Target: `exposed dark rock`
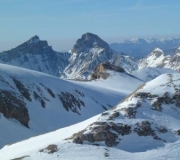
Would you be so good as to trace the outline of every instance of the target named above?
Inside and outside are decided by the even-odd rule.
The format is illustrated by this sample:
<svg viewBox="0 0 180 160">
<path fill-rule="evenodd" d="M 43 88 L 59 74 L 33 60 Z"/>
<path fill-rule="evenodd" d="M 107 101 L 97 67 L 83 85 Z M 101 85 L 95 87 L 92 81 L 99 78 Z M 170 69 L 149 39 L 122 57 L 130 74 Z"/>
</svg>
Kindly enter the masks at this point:
<svg viewBox="0 0 180 160">
<path fill-rule="evenodd" d="M 162 104 L 173 104 L 175 103 L 177 107 L 180 107 L 180 94 L 178 90 L 176 90 L 176 92 L 173 96 L 169 95 L 169 93 L 168 92 L 164 93 L 162 97 L 158 97 L 160 96 L 154 94 L 153 96 L 151 93 L 143 92 L 138 92 L 134 94 L 134 97 L 139 97 L 137 98 L 145 99 L 145 98 L 149 100 L 154 100 L 156 97 L 156 99 L 151 105 L 151 107 L 153 110 L 162 111 L 163 107 L 162 109 Z"/>
<path fill-rule="evenodd" d="M 175 134 L 180 135 L 180 129 L 174 132 L 177 133 Z"/>
<path fill-rule="evenodd" d="M 24 156 L 12 159 L 10 160 L 23 160 L 24 158 L 31 157 L 27 155 L 25 156 Z"/>
<path fill-rule="evenodd" d="M 29 127 L 28 124 L 29 120 L 29 116 L 27 108 L 24 106 L 26 105 L 21 97 L 15 93 L 9 91 L 1 90 L 0 91 L 0 112 L 3 113 L 6 118 L 13 118 L 17 120 L 24 125 L 24 126 Z"/>
<path fill-rule="evenodd" d="M 58 96 L 62 103 L 64 108 L 68 111 L 70 110 L 74 112 L 79 114 L 77 107 L 78 107 L 80 110 L 82 106 L 85 106 L 84 102 L 78 97 L 76 97 L 72 94 L 67 92 L 60 92 L 62 93 L 58 95 Z"/>
<path fill-rule="evenodd" d="M 156 131 L 151 128 L 151 123 L 147 121 L 143 121 L 140 123 L 136 123 L 136 127 L 134 128 L 134 132 L 135 132 L 140 136 L 151 136 L 155 139 L 159 139 L 156 134 L 155 132 Z"/>
<path fill-rule="evenodd" d="M 108 50 L 110 49 L 108 44 L 99 37 L 97 35 L 90 33 L 85 33 L 87 34 L 83 34 L 81 38 L 77 40 L 77 41 L 72 50 L 72 53 L 77 52 L 79 53 L 84 52 L 88 52 L 89 49 L 94 48 L 105 48 L 103 49 Z"/>
<path fill-rule="evenodd" d="M 161 106 L 163 102 L 162 103 L 162 98 L 158 98 L 157 101 L 155 101 L 151 106 L 153 107 L 151 107 L 153 110 L 162 111 L 162 107 Z"/>
<path fill-rule="evenodd" d="M 31 96 L 30 98 L 30 94 L 27 88 L 18 80 L 14 78 L 13 79 L 13 80 L 16 86 L 19 91 L 28 101 L 32 101 Z"/>
<path fill-rule="evenodd" d="M 43 99 L 41 99 L 40 103 L 41 101 L 41 105 L 44 109 L 46 104 Z"/>
<path fill-rule="evenodd" d="M 119 117 L 120 113 L 119 115 L 119 112 L 116 111 L 114 112 L 109 116 L 108 120 L 112 120 L 117 117 Z"/>
<path fill-rule="evenodd" d="M 44 149 L 40 149 L 39 152 L 44 152 L 49 154 L 53 154 L 53 153 L 58 151 L 57 145 L 53 144 L 52 144 L 50 145 L 49 145 L 45 148 Z"/>
<path fill-rule="evenodd" d="M 119 143 L 117 139 L 119 134 L 123 136 L 131 133 L 131 127 L 127 125 L 120 124 L 116 124 L 112 122 L 111 123 L 103 122 L 96 122 L 91 125 L 91 132 L 86 134 L 84 134 L 85 130 L 82 131 L 73 135 L 71 138 L 72 138 L 74 143 L 82 144 L 84 142 L 82 141 L 87 141 L 91 143 L 104 141 L 107 146 L 112 147 L 110 146 L 115 146 Z M 113 133 L 116 132 L 117 132 L 117 134 Z M 112 132 L 113 131 L 115 132 Z"/>
<path fill-rule="evenodd" d="M 156 127 L 156 130 L 160 133 L 164 133 L 168 132 L 167 128 L 163 126 L 158 126 L 160 127 Z"/>
<path fill-rule="evenodd" d="M 94 72 L 91 76 L 91 80 L 102 78 L 105 79 L 109 77 L 109 73 L 106 72 L 106 70 L 112 70 L 118 72 L 125 72 L 124 69 L 123 69 L 119 67 L 109 63 L 110 62 L 106 62 L 102 63 L 95 67 Z"/>
<path fill-rule="evenodd" d="M 143 98 L 141 99 L 146 98 L 151 99 L 159 96 L 155 95 L 150 94 L 152 93 L 144 92 L 138 92 L 136 93 L 135 93 L 134 97 Z"/>
<path fill-rule="evenodd" d="M 121 111 L 122 109 L 125 113 L 125 115 L 123 116 L 130 118 L 135 118 L 136 116 L 136 112 L 137 112 L 135 108 L 129 107 L 127 108 L 122 108 Z"/>
<path fill-rule="evenodd" d="M 44 98 L 40 96 L 37 92 L 34 91 L 33 93 L 34 99 L 39 101 L 40 102 L 42 107 L 45 108 L 46 103 L 45 102 L 43 99 L 44 99 Z"/>
<path fill-rule="evenodd" d="M 180 92 L 176 92 L 173 96 L 172 98 L 174 102 L 175 101 L 176 106 L 180 108 Z"/>
<path fill-rule="evenodd" d="M 52 90 L 47 87 L 46 87 L 41 83 L 40 83 L 47 91 L 51 96 L 51 97 L 55 98 L 55 95 L 52 91 Z"/>
</svg>

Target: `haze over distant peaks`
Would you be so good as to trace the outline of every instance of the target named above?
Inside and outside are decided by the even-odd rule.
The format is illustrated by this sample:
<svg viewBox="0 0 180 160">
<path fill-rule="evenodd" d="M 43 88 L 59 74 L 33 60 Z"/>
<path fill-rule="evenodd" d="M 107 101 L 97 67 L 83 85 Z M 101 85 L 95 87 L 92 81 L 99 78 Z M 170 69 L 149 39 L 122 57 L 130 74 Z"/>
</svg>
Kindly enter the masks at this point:
<svg viewBox="0 0 180 160">
<path fill-rule="evenodd" d="M 123 41 L 125 42 L 117 43 L 112 43 L 111 42 L 110 47 L 119 53 L 123 53 L 122 52 L 126 54 L 134 57 L 139 59 L 142 58 L 146 57 L 148 53 L 149 53 L 156 47 L 158 47 L 165 51 L 166 56 L 168 54 L 172 54 L 175 50 L 176 48 L 180 46 L 180 38 L 154 38 L 148 39 L 136 38 L 132 38 L 134 39 L 130 39 Z"/>
</svg>

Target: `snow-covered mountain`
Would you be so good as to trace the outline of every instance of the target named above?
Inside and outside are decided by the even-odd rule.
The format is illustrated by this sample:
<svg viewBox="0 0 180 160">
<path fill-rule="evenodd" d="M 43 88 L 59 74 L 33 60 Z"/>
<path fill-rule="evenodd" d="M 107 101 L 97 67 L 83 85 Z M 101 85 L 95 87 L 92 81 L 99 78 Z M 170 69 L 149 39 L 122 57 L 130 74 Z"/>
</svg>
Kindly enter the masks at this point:
<svg viewBox="0 0 180 160">
<path fill-rule="evenodd" d="M 67 77 L 67 78 L 74 79 L 74 78 L 81 79 L 89 79 L 89 77 L 97 65 L 103 62 L 109 62 L 112 64 L 114 64 L 123 68 L 128 72 L 130 72 L 135 69 L 137 69 L 137 60 L 129 56 L 121 54 L 118 54 L 110 48 L 108 44 L 99 37 L 97 35 L 90 33 L 85 33 L 87 34 L 83 34 L 81 38 L 77 40 L 76 44 L 74 45 L 73 49 L 70 50 L 71 55 L 70 60 L 69 58 L 70 63 L 66 68 L 64 72 Z"/>
<path fill-rule="evenodd" d="M 79 82 L 77 81 L 66 81 L 50 75 L 9 65 L 0 64 L 0 133 L 0 147 L 6 144 L 12 143 L 36 135 L 44 133 L 82 121 L 110 108 L 115 105 L 128 94 L 141 84 L 144 82 L 131 77 L 133 84 L 129 84 L 127 91 L 125 86 L 121 88 L 130 76 L 124 77 L 126 73 L 121 74 L 118 78 L 115 73 L 106 80 L 92 81 Z M 105 88 L 112 79 L 120 80 L 119 84 L 109 84 L 109 88 Z M 92 85 L 97 82 L 99 85 Z"/>
<path fill-rule="evenodd" d="M 164 74 L 140 87 L 114 108 L 105 112 L 103 112 L 96 122 L 93 123 L 83 130 L 75 134 L 71 137 L 74 143 L 81 144 L 86 143 L 100 145 L 105 145 L 111 147 L 113 146 L 117 148 L 132 152 L 136 151 L 144 151 L 161 147 L 165 145 L 165 143 L 171 143 L 180 140 L 179 132 L 180 130 L 180 112 L 179 85 L 180 73 L 175 73 L 173 74 Z M 130 145 L 137 143 L 139 145 Z"/>
<path fill-rule="evenodd" d="M 164 51 L 166 55 L 171 54 L 173 54 L 176 48 L 180 46 L 180 38 L 162 38 L 158 39 L 156 38 L 146 39 L 138 38 L 134 38 L 132 39 L 126 40 L 120 43 L 114 43 L 110 44 L 110 46 L 111 48 L 119 53 L 124 53 L 128 55 L 136 58 L 141 59 L 147 56 L 147 54 L 151 52 L 155 47 L 159 47 L 160 48 Z"/>
<path fill-rule="evenodd" d="M 35 36 L 30 39 L 22 44 L 11 50 L 0 53 L 0 62 L 2 63 L 9 64 L 29 69 L 45 73 L 59 77 L 64 75 L 61 74 L 66 66 L 69 64 L 68 59 L 70 55 L 69 53 L 60 53 L 56 52 L 49 46 L 48 45 L 47 41 L 41 41 L 38 36 Z"/>
<path fill-rule="evenodd" d="M 169 68 L 175 70 L 180 71 L 180 48 L 177 48 L 174 54 L 172 55 L 165 55 L 163 51 L 159 48 L 155 48 L 146 58 L 140 60 L 139 63 L 139 67 L 140 69 L 146 67 L 152 67 L 165 68 Z"/>
<path fill-rule="evenodd" d="M 149 159 L 147 160 L 158 159 L 162 160 L 167 159 L 179 160 L 180 155 L 179 151 L 180 147 L 180 104 L 179 93 L 180 87 L 179 85 L 180 73 L 174 73 L 172 74 L 164 74 L 149 82 L 148 82 L 140 87 L 125 99 L 112 109 L 106 111 L 101 114 L 81 123 L 65 128 L 47 134 L 14 144 L 10 146 L 6 146 L 0 150 L 0 155 L 4 160 L 16 158 L 23 159 L 21 158 L 34 160 L 41 159 L 59 159 L 76 160 L 86 159 L 93 160 L 116 159 L 129 159 L 134 160 L 138 159 L 140 160 Z"/>
<path fill-rule="evenodd" d="M 77 41 L 73 48 L 69 52 L 65 53 L 60 53 L 55 51 L 48 45 L 47 41 L 41 41 L 37 35 L 33 37 L 24 43 L 11 50 L 0 53 L 0 62 L 2 63 L 9 64 L 29 69 L 49 74 L 57 77 L 73 79 L 88 79 L 96 66 L 102 62 L 109 62 L 118 66 L 123 67 L 126 71 L 130 72 L 135 69 L 137 69 L 137 60 L 129 56 L 125 55 L 118 54 L 110 48 L 108 44 L 96 35 L 91 33 L 83 34 L 81 38 L 77 40 Z"/>
</svg>

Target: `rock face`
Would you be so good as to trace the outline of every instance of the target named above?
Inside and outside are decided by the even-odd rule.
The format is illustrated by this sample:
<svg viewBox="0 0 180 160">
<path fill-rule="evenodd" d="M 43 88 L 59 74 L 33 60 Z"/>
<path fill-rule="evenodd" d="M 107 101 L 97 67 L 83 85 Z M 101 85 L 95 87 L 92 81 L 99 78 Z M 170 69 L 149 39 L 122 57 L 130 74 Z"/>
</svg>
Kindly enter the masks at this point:
<svg viewBox="0 0 180 160">
<path fill-rule="evenodd" d="M 22 124 L 27 127 L 29 127 L 28 124 L 29 120 L 30 120 L 27 108 L 26 109 L 26 105 L 22 97 L 16 93 L 8 91 L 0 90 L 0 112 L 7 118 L 13 118 L 17 120 Z"/>
<path fill-rule="evenodd" d="M 85 33 L 87 34 L 83 34 L 81 38 L 77 40 L 77 41 L 72 50 L 70 51 L 73 53 L 79 53 L 83 52 L 84 53 L 88 52 L 91 48 L 104 48 L 105 51 L 109 51 L 110 49 L 108 44 L 99 37 L 97 35 L 90 33 Z"/>
<path fill-rule="evenodd" d="M 98 36 L 91 33 L 87 33 L 83 35 L 82 36 L 80 40 L 79 38 L 71 51 L 72 56 L 71 54 L 70 60 L 69 58 L 70 63 L 66 68 L 64 72 L 67 77 L 70 78 L 85 79 L 89 79 L 93 71 L 96 66 L 103 62 L 108 62 L 114 65 L 119 66 L 126 70 L 127 72 L 131 72 L 132 70 L 137 69 L 137 65 L 136 60 L 128 56 L 122 54 L 118 54 L 110 48 L 108 44 L 98 37 Z"/>
<path fill-rule="evenodd" d="M 150 67 L 167 68 L 175 70 L 180 71 L 180 50 L 178 47 L 175 51 L 173 55 L 165 55 L 163 51 L 161 49 L 157 48 L 155 48 L 147 57 L 139 61 L 139 68 L 142 69 L 140 68 Z"/>
<path fill-rule="evenodd" d="M 109 75 L 110 74 L 105 71 L 109 70 L 117 72 L 125 72 L 124 69 L 121 68 L 117 66 L 111 64 L 107 62 L 108 63 L 102 63 L 95 67 L 94 72 L 91 76 L 91 80 L 102 78 L 104 79 L 108 78 Z"/>
<path fill-rule="evenodd" d="M 163 63 L 169 61 L 169 58 L 171 57 L 165 56 L 165 55 L 163 51 L 159 48 L 155 48 L 147 57 L 148 58 L 145 58 L 141 60 L 140 60 L 139 64 L 139 68 L 150 67 L 159 67 L 163 68 L 165 64 Z"/>
<path fill-rule="evenodd" d="M 64 68 L 69 64 L 68 59 L 70 55 L 69 53 L 59 53 L 54 51 L 50 45 L 49 47 L 47 41 L 41 41 L 38 36 L 35 36 L 30 39 L 24 43 L 11 50 L 3 52 L 0 55 L 0 59 L 1 63 L 9 64 L 33 70 L 50 74 L 58 77 L 63 76 L 63 72 Z"/>
<path fill-rule="evenodd" d="M 179 135 L 180 121 L 180 98 L 179 100 L 180 95 L 179 91 L 180 89 L 179 85 L 180 73 L 174 73 L 172 74 L 162 75 L 155 79 L 141 86 L 113 109 L 103 112 L 97 121 L 88 126 L 83 130 L 75 134 L 70 138 L 74 143 L 83 144 L 84 142 L 95 145 L 100 145 L 104 144 L 110 147 L 114 146 L 123 149 L 123 144 L 129 145 L 138 143 L 141 144 L 146 144 L 146 149 L 152 149 L 165 144 L 163 143 L 173 142 L 180 139 L 177 135 Z M 128 141 L 130 137 L 131 141 Z M 138 147 L 136 144 L 134 147 Z"/>
</svg>

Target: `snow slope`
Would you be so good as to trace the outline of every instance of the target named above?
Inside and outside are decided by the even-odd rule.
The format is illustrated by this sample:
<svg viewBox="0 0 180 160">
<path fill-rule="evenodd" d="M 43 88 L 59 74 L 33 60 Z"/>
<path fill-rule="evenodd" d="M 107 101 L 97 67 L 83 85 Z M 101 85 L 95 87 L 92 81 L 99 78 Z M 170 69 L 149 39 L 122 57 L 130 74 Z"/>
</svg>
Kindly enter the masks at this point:
<svg viewBox="0 0 180 160">
<path fill-rule="evenodd" d="M 44 133 L 82 121 L 95 115 L 105 110 L 110 108 L 118 103 L 122 99 L 127 95 L 125 88 L 121 89 L 120 85 L 118 89 L 113 89 L 113 86 L 110 88 L 107 87 L 109 82 L 106 83 L 102 81 L 102 86 L 100 82 L 98 85 L 93 85 L 94 82 L 83 83 L 72 81 L 67 81 L 45 74 L 38 72 L 17 67 L 8 65 L 0 64 L 0 103 L 2 107 L 0 109 L 1 116 L 0 121 L 0 128 L 1 126 L 0 134 L 5 136 L 0 137 L 0 147 L 6 144 L 13 143 L 32 136 L 37 135 Z M 131 89 L 134 89 L 144 82 L 138 81 L 136 79 L 135 84 Z M 127 80 L 125 79 L 120 83 L 123 83 Z M 16 129 L 16 133 L 12 132 Z"/>
<path fill-rule="evenodd" d="M 110 75 L 107 79 L 98 79 L 90 81 L 75 81 L 76 84 L 80 84 L 82 85 L 89 86 L 90 88 L 94 86 L 95 87 L 106 88 L 106 89 L 122 93 L 123 94 L 125 93 L 127 95 L 131 93 L 139 86 L 143 84 L 144 82 L 143 80 L 136 78 L 136 77 L 129 74 L 125 72 L 126 73 L 119 73 L 114 71 L 108 70 L 105 72 Z"/>
<path fill-rule="evenodd" d="M 149 82 L 142 86 L 115 107 L 103 113 L 83 122 L 40 136 L 36 137 L 14 144 L 10 146 L 6 146 L 0 150 L 0 156 L 5 160 L 15 158 L 22 157 L 26 160 L 66 159 L 69 160 L 75 159 L 79 160 L 83 159 L 87 160 L 112 159 L 119 159 L 135 160 L 137 159 L 142 160 L 146 159 L 150 160 L 154 159 L 163 160 L 169 159 L 178 160 L 180 156 L 180 111 L 179 87 L 180 73 L 174 73 L 172 74 L 164 74 Z"/>
<path fill-rule="evenodd" d="M 165 68 L 148 67 L 147 67 L 144 68 L 140 69 L 139 69 L 132 72 L 131 74 L 139 78 L 140 79 L 141 79 L 147 82 L 148 81 L 152 80 L 161 75 L 161 74 L 170 73 L 177 73 L 177 71 L 171 69 Z"/>
<path fill-rule="evenodd" d="M 141 60 L 140 59 L 139 66 L 140 69 L 146 67 L 157 67 L 162 66 L 163 68 L 164 63 L 167 63 L 169 61 L 170 57 L 171 56 L 166 56 L 163 51 L 159 48 L 155 48 L 147 57 Z"/>
</svg>

